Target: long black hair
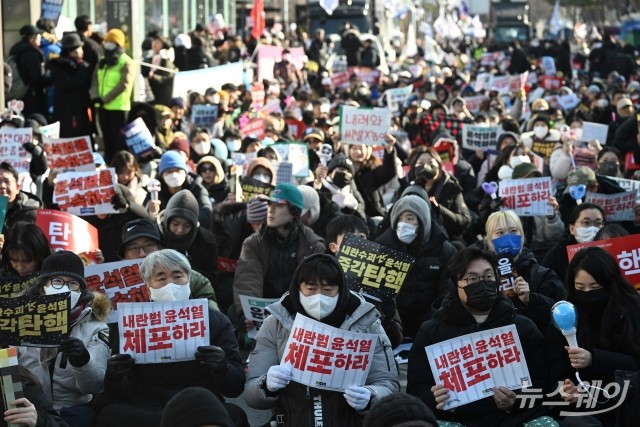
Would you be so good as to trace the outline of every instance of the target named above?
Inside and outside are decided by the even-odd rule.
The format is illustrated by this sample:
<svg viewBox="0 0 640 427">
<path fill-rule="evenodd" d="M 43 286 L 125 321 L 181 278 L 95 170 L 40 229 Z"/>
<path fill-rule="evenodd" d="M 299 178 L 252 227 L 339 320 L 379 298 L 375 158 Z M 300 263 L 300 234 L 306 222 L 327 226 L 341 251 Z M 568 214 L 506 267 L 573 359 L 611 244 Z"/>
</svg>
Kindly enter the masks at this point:
<svg viewBox="0 0 640 427">
<path fill-rule="evenodd" d="M 30 262 L 35 260 L 37 264 L 36 270 L 39 271 L 43 261 L 53 252 L 46 237 L 42 230 L 36 225 L 32 223 L 22 222 L 18 222 L 13 225 L 6 234 L 5 241 L 2 251 L 2 265 L 5 273 L 17 274 L 10 262 L 11 256 L 22 255 L 25 261 Z"/>
</svg>

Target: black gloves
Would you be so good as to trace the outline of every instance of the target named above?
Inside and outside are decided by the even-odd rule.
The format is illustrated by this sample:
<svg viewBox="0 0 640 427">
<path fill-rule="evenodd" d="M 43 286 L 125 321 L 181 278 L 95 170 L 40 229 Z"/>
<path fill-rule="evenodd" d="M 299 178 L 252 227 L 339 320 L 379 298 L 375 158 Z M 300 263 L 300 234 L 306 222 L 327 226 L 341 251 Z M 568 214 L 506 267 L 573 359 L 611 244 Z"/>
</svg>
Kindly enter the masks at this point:
<svg viewBox="0 0 640 427">
<path fill-rule="evenodd" d="M 73 338 L 69 337 L 62 341 L 59 348 L 60 353 L 61 352 L 65 354 L 71 364 L 71 365 L 78 368 L 84 366 L 88 363 L 90 359 L 90 355 L 84 344 L 81 340 L 77 338 Z"/>
<path fill-rule="evenodd" d="M 33 154 L 35 150 L 36 146 L 34 143 L 29 142 L 24 144 L 23 143 L 23 147 L 28 153 Z"/>
<path fill-rule="evenodd" d="M 91 99 L 91 105 L 95 108 L 102 108 L 104 104 L 102 98 L 98 97 Z"/>
<path fill-rule="evenodd" d="M 131 355 L 125 354 L 117 354 L 112 356 L 111 356 L 107 362 L 107 367 L 106 376 L 109 376 L 112 381 L 119 381 L 123 379 L 131 370 L 135 364 L 135 360 L 131 358 Z"/>
<path fill-rule="evenodd" d="M 111 203 L 114 209 L 117 210 L 124 209 L 128 208 L 128 204 L 126 199 L 124 195 L 117 191 L 116 192 L 111 199 Z"/>
<path fill-rule="evenodd" d="M 220 376 L 224 375 L 228 372 L 228 368 L 226 356 L 223 350 L 217 346 L 210 345 L 208 346 L 199 346 L 195 355 L 196 361 L 199 361 L 201 365 L 208 368 L 214 376 Z"/>
<path fill-rule="evenodd" d="M 494 211 L 498 211 L 502 205 L 502 198 L 500 197 L 496 197 L 496 198 L 491 200 L 490 204 L 490 208 L 492 212 Z"/>
<path fill-rule="evenodd" d="M 377 308 L 381 313 L 383 317 L 383 321 L 386 320 L 390 320 L 394 318 L 396 311 L 396 301 L 394 297 L 383 297 L 381 302 L 379 303 Z"/>
</svg>

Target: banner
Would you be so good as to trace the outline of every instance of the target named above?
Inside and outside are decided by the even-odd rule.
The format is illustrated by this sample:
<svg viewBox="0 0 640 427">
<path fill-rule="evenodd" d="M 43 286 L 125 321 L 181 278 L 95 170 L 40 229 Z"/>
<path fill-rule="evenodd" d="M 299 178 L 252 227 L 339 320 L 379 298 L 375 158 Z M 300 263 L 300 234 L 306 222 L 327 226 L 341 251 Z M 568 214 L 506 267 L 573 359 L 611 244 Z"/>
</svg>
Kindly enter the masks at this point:
<svg viewBox="0 0 640 427">
<path fill-rule="evenodd" d="M 195 91 L 204 94 L 208 88 L 212 87 L 217 90 L 221 90 L 221 86 L 226 83 L 232 83 L 236 85 L 240 85 L 244 84 L 243 78 L 244 74 L 242 61 L 202 69 L 187 71 L 181 71 L 174 74 L 172 97 L 181 97 L 187 100 L 189 91 Z"/>
<path fill-rule="evenodd" d="M 635 217 L 634 207 L 636 196 L 636 192 L 631 191 L 627 192 L 612 194 L 606 194 L 587 192 L 584 201 L 598 205 L 605 211 L 605 219 L 609 222 L 630 221 L 634 221 Z"/>
<path fill-rule="evenodd" d="M 261 140 L 264 139 L 265 133 L 265 124 L 263 119 L 257 118 L 259 119 L 253 119 L 240 128 L 240 134 L 243 139 L 247 137 L 252 135 Z"/>
<path fill-rule="evenodd" d="M 340 108 L 340 133 L 342 142 L 348 144 L 385 145 L 385 136 L 389 132 L 391 124 L 391 111 L 387 108 L 360 108 L 342 105 Z"/>
<path fill-rule="evenodd" d="M 270 195 L 274 187 L 273 185 L 254 179 L 250 177 L 241 177 L 241 184 L 243 199 L 246 203 L 250 200 L 255 196 L 260 195 Z"/>
<path fill-rule="evenodd" d="M 502 180 L 499 185 L 499 195 L 502 199 L 502 203 L 501 210 L 513 210 L 520 216 L 548 216 L 553 215 L 553 207 L 548 203 L 551 197 L 551 177 L 543 177 L 541 178 L 516 179 Z"/>
<path fill-rule="evenodd" d="M 498 256 L 498 277 L 499 291 L 508 297 L 513 297 L 517 296 L 515 288 L 515 281 L 518 277 L 513 258 L 510 253 L 500 253 Z"/>
<path fill-rule="evenodd" d="M 609 129 L 608 125 L 598 123 L 590 122 L 583 122 L 582 141 L 588 142 L 595 139 L 599 141 L 603 145 L 607 144 L 606 143 Z"/>
<path fill-rule="evenodd" d="M 99 248 L 98 232 L 96 228 L 84 220 L 69 213 L 56 210 L 42 209 L 37 210 L 36 224 L 43 232 L 47 238 L 51 247 L 54 251 L 63 250 L 67 250 L 77 254 L 84 253 L 91 253 Z"/>
<path fill-rule="evenodd" d="M 481 103 L 489 98 L 483 95 L 479 95 L 479 96 L 468 97 L 464 97 L 466 108 L 473 114 L 475 114 L 479 112 Z"/>
<path fill-rule="evenodd" d="M 453 116 L 433 116 L 429 114 L 426 114 L 423 121 L 420 125 L 420 135 L 425 144 L 429 144 L 433 142 L 432 140 L 435 135 L 442 132 L 446 132 L 455 138 L 460 145 L 462 142 L 462 128 L 467 125 L 464 121 L 458 119 Z"/>
<path fill-rule="evenodd" d="M 305 178 L 309 176 L 309 156 L 307 144 L 301 143 L 277 143 L 271 145 L 272 148 L 278 151 L 282 158 L 280 165 L 287 163 L 292 164 L 292 175 L 295 177 L 300 177 Z M 278 173 L 284 176 L 285 171 L 283 171 Z M 285 182 L 291 182 L 290 180 Z"/>
<path fill-rule="evenodd" d="M 155 146 L 152 134 L 142 119 L 139 117 L 122 128 L 122 133 L 128 148 L 138 158 L 150 153 L 154 150 Z"/>
<path fill-rule="evenodd" d="M 69 335 L 69 308 L 70 292 L 52 295 L 37 295 L 21 296 L 13 298 L 0 298 L 0 341 L 3 345 L 49 347 L 57 347 Z"/>
<path fill-rule="evenodd" d="M 40 19 L 48 19 L 54 21 L 54 23 L 57 23 L 63 8 L 63 0 L 42 0 L 41 7 L 41 12 Z"/>
<path fill-rule="evenodd" d="M 95 171 L 95 165 L 91 145 L 91 141 L 89 135 L 75 138 L 53 138 L 43 137 L 43 149 L 47 157 L 50 170 L 58 172 L 79 171 Z"/>
<path fill-rule="evenodd" d="M 192 124 L 196 127 L 204 127 L 210 130 L 212 129 L 218 116 L 218 105 L 193 105 L 191 108 L 192 113 L 191 116 L 191 120 Z"/>
<path fill-rule="evenodd" d="M 10 164 L 16 169 L 18 173 L 29 172 L 29 164 L 32 156 L 22 147 L 26 143 L 32 142 L 32 128 L 20 128 L 4 127 L 0 129 L 0 161 L 4 161 Z"/>
<path fill-rule="evenodd" d="M 332 327 L 297 313 L 281 362 L 292 366 L 292 380 L 304 385 L 320 389 L 341 392 L 354 385 L 359 386 L 364 386 L 370 369 L 377 342 L 377 335 L 358 333 Z"/>
<path fill-rule="evenodd" d="M 117 311 L 118 303 L 141 302 L 146 302 L 150 301 L 150 295 L 147 287 L 144 283 L 139 269 L 142 259 L 136 259 L 85 266 L 84 275 L 88 289 L 105 294 L 111 302 L 112 308 L 108 319 L 108 323 L 117 323 L 118 319 L 118 313 Z"/>
<path fill-rule="evenodd" d="M 386 96 L 387 104 L 391 112 L 395 116 L 399 116 L 403 107 L 411 95 L 413 91 L 413 85 L 409 85 L 401 88 L 389 89 L 385 92 Z"/>
<path fill-rule="evenodd" d="M 533 385 L 531 381 L 522 346 L 515 325 L 509 325 L 501 327 L 482 331 L 458 337 L 425 347 L 425 351 L 436 383 L 442 383 L 449 390 L 449 398 L 445 404 L 443 410 L 449 410 L 493 395 L 492 387 L 504 386 L 512 390 L 530 387 Z"/>
<path fill-rule="evenodd" d="M 269 313 L 266 309 L 267 306 L 278 301 L 279 299 L 262 298 L 240 295 L 240 298 L 245 318 L 253 323 L 255 327 L 247 331 L 248 338 L 254 339 L 256 335 Z"/>
<path fill-rule="evenodd" d="M 56 177 L 54 191 L 53 202 L 57 204 L 61 210 L 80 216 L 87 215 L 119 213 L 113 207 L 111 202 L 113 197 L 116 193 L 115 188 L 117 181 L 114 168 L 110 168 L 87 172 L 71 172 L 61 173 Z"/>
<path fill-rule="evenodd" d="M 44 140 L 45 137 L 52 138 L 60 138 L 60 122 L 58 121 L 49 125 L 41 126 L 39 130 L 41 135 Z"/>
<path fill-rule="evenodd" d="M 406 254 L 357 236 L 347 232 L 340 246 L 340 250 L 337 256 L 345 275 L 346 284 L 352 291 L 369 296 L 377 300 L 394 297 L 398 294 L 415 259 Z"/>
<path fill-rule="evenodd" d="M 282 59 L 283 48 L 264 44 L 259 44 L 257 48 L 258 50 L 257 56 L 258 76 L 258 81 L 271 80 L 275 77 L 273 73 L 276 62 L 280 62 Z M 300 48 L 288 48 L 291 60 L 298 70 L 302 70 L 306 57 L 303 48 L 299 47 Z M 223 80 L 225 83 L 227 80 Z"/>
<path fill-rule="evenodd" d="M 462 147 L 471 150 L 480 150 L 484 151 L 491 150 L 496 148 L 497 138 L 498 126 L 489 126 L 465 125 L 462 130 Z"/>
<path fill-rule="evenodd" d="M 198 346 L 208 346 L 210 342 L 208 303 L 206 299 L 192 299 L 186 301 L 162 302 L 125 303 L 118 306 L 119 349 L 119 353 L 132 355 L 138 364 L 159 363 L 166 363 L 195 360 L 195 354 Z"/>
<path fill-rule="evenodd" d="M 607 178 L 616 181 L 620 187 L 627 191 L 631 191 L 636 193 L 636 203 L 640 205 L 640 181 L 633 179 L 628 179 L 608 176 Z"/>
<path fill-rule="evenodd" d="M 0 298 L 13 298 L 22 295 L 25 290 L 32 284 L 37 280 L 38 273 L 34 273 L 34 274 L 26 276 L 16 276 L 18 275 L 7 276 L 1 279 L 0 280 Z"/>
<path fill-rule="evenodd" d="M 567 246 L 567 254 L 569 263 L 578 251 L 584 248 L 591 247 L 599 247 L 610 253 L 616 260 L 621 270 L 627 279 L 636 289 L 640 289 L 640 235 L 635 235 L 627 236 Z"/>
</svg>

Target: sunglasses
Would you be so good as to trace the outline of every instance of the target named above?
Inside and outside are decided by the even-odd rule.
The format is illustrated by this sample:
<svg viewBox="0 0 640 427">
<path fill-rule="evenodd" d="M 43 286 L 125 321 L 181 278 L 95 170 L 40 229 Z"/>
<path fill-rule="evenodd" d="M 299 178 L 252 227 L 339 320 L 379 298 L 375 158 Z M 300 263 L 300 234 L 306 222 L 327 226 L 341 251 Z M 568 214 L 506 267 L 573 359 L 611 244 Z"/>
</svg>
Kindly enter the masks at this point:
<svg viewBox="0 0 640 427">
<path fill-rule="evenodd" d="M 201 173 L 211 172 L 215 172 L 215 168 L 213 167 L 204 167 L 200 168 L 200 170 Z"/>
</svg>

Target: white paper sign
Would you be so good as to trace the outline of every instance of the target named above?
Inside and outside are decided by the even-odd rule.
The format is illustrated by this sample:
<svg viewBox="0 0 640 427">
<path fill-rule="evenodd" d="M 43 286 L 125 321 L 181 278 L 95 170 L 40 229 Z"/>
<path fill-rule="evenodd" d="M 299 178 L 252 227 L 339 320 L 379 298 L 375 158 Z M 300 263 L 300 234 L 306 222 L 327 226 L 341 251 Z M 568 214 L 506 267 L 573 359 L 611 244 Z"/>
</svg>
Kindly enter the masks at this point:
<svg viewBox="0 0 640 427">
<path fill-rule="evenodd" d="M 436 383 L 443 383 L 449 390 L 449 398 L 445 404 L 443 410 L 449 410 L 493 395 L 492 387 L 503 386 L 515 390 L 532 386 L 527 364 L 515 324 L 478 332 L 458 337 L 425 347 L 425 351 Z"/>
<path fill-rule="evenodd" d="M 462 130 L 462 147 L 471 150 L 477 150 L 479 149 L 485 151 L 495 149 L 497 140 L 497 136 L 498 126 L 481 126 L 465 124 Z"/>
<path fill-rule="evenodd" d="M 499 195 L 502 199 L 502 203 L 501 210 L 513 210 L 520 216 L 540 216 L 544 215 L 549 216 L 553 214 L 553 207 L 548 203 L 551 197 L 551 177 L 544 177 L 540 178 L 516 179 L 502 180 L 499 184 Z"/>
<path fill-rule="evenodd" d="M 9 163 L 16 169 L 18 173 L 29 172 L 29 164 L 32 156 L 23 148 L 23 144 L 32 142 L 32 128 L 20 128 L 4 127 L 0 129 L 0 161 L 4 161 Z"/>
<path fill-rule="evenodd" d="M 393 115 L 396 116 L 400 115 L 401 110 L 404 105 L 411 95 L 413 91 L 413 85 L 409 85 L 401 88 L 390 89 L 386 91 L 387 103 Z"/>
<path fill-rule="evenodd" d="M 59 138 L 60 136 L 60 123 L 59 121 L 54 123 L 40 127 L 40 133 L 44 139 L 44 137 L 55 138 Z"/>
<path fill-rule="evenodd" d="M 476 80 L 474 86 L 474 90 L 475 92 L 479 92 L 487 88 L 492 76 L 490 73 L 479 73 L 476 78 Z"/>
<path fill-rule="evenodd" d="M 391 124 L 391 111 L 387 108 L 360 108 L 342 105 L 340 111 L 340 133 L 342 142 L 348 144 L 385 145 L 385 135 L 389 132 Z"/>
<path fill-rule="evenodd" d="M 509 74 L 502 76 L 492 76 L 490 84 L 490 89 L 502 94 L 508 94 L 510 89 L 510 85 L 511 83 Z"/>
<path fill-rule="evenodd" d="M 117 181 L 114 167 L 97 171 L 85 172 L 69 172 L 61 173 L 56 177 L 54 191 L 53 202 L 59 205 L 59 209 L 78 216 L 118 213 L 113 207 L 111 202 L 113 197 L 116 193 L 115 188 Z"/>
<path fill-rule="evenodd" d="M 58 172 L 67 171 L 95 171 L 95 166 L 91 146 L 91 140 L 89 136 L 83 136 L 72 138 L 55 138 L 43 137 L 43 148 L 48 160 L 50 169 Z"/>
<path fill-rule="evenodd" d="M 553 57 L 549 56 L 546 56 L 542 57 L 542 63 L 544 71 L 544 74 L 550 76 L 554 76 L 557 74 L 556 69 L 555 60 Z"/>
<path fill-rule="evenodd" d="M 592 140 L 597 139 L 602 145 L 606 144 L 608 132 L 608 126 L 604 124 L 597 123 L 591 122 L 583 122 L 583 127 L 582 140 L 588 142 Z"/>
<path fill-rule="evenodd" d="M 598 205 L 605 211 L 605 219 L 610 222 L 625 221 L 633 221 L 635 218 L 634 207 L 636 196 L 636 192 L 632 191 L 613 194 L 604 194 L 587 192 L 584 201 Z"/>
<path fill-rule="evenodd" d="M 172 97 L 180 97 L 187 98 L 189 91 L 193 91 L 201 93 L 205 93 L 209 87 L 213 87 L 217 90 L 220 90 L 222 85 L 226 83 L 232 83 L 236 85 L 243 84 L 243 62 L 236 62 L 208 68 L 188 71 L 181 71 L 174 74 L 173 90 Z"/>
<path fill-rule="evenodd" d="M 608 176 L 607 178 L 616 181 L 620 186 L 622 188 L 626 191 L 632 191 L 636 193 L 636 203 L 640 204 L 640 181 L 636 180 Z"/>
<path fill-rule="evenodd" d="M 332 327 L 297 313 L 282 359 L 280 363 L 292 365 L 293 381 L 315 388 L 342 392 L 351 386 L 364 386 L 370 369 L 378 338 L 376 334 L 366 334 L 348 331 Z"/>
<path fill-rule="evenodd" d="M 132 303 L 118 304 L 119 353 L 124 354 L 130 354 L 138 364 L 157 363 L 167 363 L 194 360 L 197 347 L 210 345 L 210 332 L 208 305 L 207 299 L 193 299 L 188 301 Z"/>
<path fill-rule="evenodd" d="M 256 335 L 269 313 L 266 309 L 267 306 L 279 300 L 277 299 L 252 297 L 244 295 L 240 295 L 240 298 L 245 318 L 250 321 L 253 322 L 254 328 L 247 331 L 248 338 L 255 338 Z"/>
<path fill-rule="evenodd" d="M 309 161 L 308 148 L 306 144 L 298 143 L 279 143 L 271 145 L 271 147 L 278 151 L 282 158 L 282 162 L 292 164 L 292 175 L 295 177 L 308 177 L 309 173 Z"/>
</svg>

